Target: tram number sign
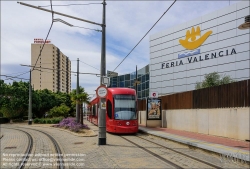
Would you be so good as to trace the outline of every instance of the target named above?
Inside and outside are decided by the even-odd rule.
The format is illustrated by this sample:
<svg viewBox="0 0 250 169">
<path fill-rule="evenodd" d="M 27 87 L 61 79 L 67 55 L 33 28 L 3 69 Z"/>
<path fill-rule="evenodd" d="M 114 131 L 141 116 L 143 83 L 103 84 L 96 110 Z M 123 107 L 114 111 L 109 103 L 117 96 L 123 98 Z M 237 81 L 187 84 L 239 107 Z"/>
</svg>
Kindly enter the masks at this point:
<svg viewBox="0 0 250 169">
<path fill-rule="evenodd" d="M 106 86 L 99 86 L 96 91 L 97 96 L 101 98 L 105 98 L 107 96 L 108 90 Z"/>
</svg>

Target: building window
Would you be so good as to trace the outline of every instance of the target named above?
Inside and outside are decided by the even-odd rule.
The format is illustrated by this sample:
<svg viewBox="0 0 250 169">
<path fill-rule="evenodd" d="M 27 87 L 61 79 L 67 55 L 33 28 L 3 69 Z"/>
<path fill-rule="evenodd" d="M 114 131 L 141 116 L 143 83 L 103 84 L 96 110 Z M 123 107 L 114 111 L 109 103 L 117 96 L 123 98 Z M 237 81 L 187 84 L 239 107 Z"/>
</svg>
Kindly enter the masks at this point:
<svg viewBox="0 0 250 169">
<path fill-rule="evenodd" d="M 149 81 L 147 81 L 146 84 L 146 89 L 149 89 Z"/>
<path fill-rule="evenodd" d="M 138 98 L 141 98 L 141 92 L 138 92 Z"/>
<path fill-rule="evenodd" d="M 136 87 L 138 87 L 138 91 L 139 91 L 143 90 L 141 88 L 141 84 L 140 84 Z"/>
</svg>

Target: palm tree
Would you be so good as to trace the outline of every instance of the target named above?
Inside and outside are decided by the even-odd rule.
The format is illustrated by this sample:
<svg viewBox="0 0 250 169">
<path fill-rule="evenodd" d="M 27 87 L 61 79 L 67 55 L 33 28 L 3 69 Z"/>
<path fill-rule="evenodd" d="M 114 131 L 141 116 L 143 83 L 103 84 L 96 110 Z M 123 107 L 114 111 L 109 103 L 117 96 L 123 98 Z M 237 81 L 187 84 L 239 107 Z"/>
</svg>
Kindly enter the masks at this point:
<svg viewBox="0 0 250 169">
<path fill-rule="evenodd" d="M 77 119 L 76 119 L 78 123 L 80 121 L 81 124 L 83 124 L 83 111 L 82 106 L 83 108 L 83 103 L 87 103 L 87 104 L 89 103 L 89 99 L 90 99 L 88 94 L 83 90 L 85 89 L 80 86 L 79 88 L 79 92 L 78 96 L 76 93 L 76 89 L 73 89 L 71 93 L 71 99 L 75 105 L 79 106 L 80 112 L 77 117 L 81 118 L 79 119 L 81 120 Z"/>
</svg>

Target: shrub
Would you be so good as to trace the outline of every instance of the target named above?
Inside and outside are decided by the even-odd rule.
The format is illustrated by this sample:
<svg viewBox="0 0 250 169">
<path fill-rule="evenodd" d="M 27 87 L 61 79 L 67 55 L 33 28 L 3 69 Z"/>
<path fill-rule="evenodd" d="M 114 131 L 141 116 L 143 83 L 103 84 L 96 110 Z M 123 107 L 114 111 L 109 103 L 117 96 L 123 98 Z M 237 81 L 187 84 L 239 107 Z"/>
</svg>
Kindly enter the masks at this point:
<svg viewBox="0 0 250 169">
<path fill-rule="evenodd" d="M 38 119 L 40 118 L 36 118 L 32 121 L 35 123 L 46 124 L 55 124 L 60 122 L 63 118 L 64 117 L 59 117 L 55 118 L 44 118 Z"/>
<path fill-rule="evenodd" d="M 19 118 L 15 119 L 13 119 L 12 122 L 23 122 L 23 119 Z"/>
<path fill-rule="evenodd" d="M 51 124 L 52 122 L 50 119 L 46 119 L 46 124 Z"/>
<path fill-rule="evenodd" d="M 56 118 L 52 118 L 52 120 L 51 118 L 52 124 L 56 124 L 60 122 L 62 119 L 63 121 L 63 117 L 58 117 Z"/>
<path fill-rule="evenodd" d="M 9 123 L 10 121 L 10 119 L 4 117 L 0 117 L 0 124 Z"/>
<path fill-rule="evenodd" d="M 42 118 L 40 121 L 41 124 L 46 124 L 46 119 Z"/>
<path fill-rule="evenodd" d="M 54 125 L 54 127 L 64 127 L 72 131 L 77 132 L 81 129 L 89 129 L 87 125 L 83 125 L 79 123 L 76 122 L 75 118 L 69 117 L 70 118 L 66 118 L 61 121 L 58 125 Z"/>
<path fill-rule="evenodd" d="M 56 119 L 54 117 L 51 121 L 52 124 L 55 124 L 60 122 Z"/>
<path fill-rule="evenodd" d="M 35 123 L 39 123 L 40 121 L 40 119 L 36 118 L 32 121 Z"/>
</svg>

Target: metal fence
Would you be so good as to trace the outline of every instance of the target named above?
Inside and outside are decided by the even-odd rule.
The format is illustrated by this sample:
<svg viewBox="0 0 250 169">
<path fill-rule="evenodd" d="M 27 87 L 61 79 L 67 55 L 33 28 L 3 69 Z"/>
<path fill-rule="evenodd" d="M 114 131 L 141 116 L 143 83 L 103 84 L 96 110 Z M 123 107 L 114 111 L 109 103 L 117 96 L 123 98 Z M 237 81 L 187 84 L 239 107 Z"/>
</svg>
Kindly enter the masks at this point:
<svg viewBox="0 0 250 169">
<path fill-rule="evenodd" d="M 173 94 L 160 97 L 162 101 L 162 110 L 171 109 L 192 109 L 203 108 L 201 109 L 210 108 L 220 108 L 243 107 L 250 107 L 250 79 L 247 80 L 241 81 L 223 85 L 212 87 L 180 93 Z M 146 100 L 138 100 L 138 110 L 141 111 L 146 110 Z"/>
</svg>

